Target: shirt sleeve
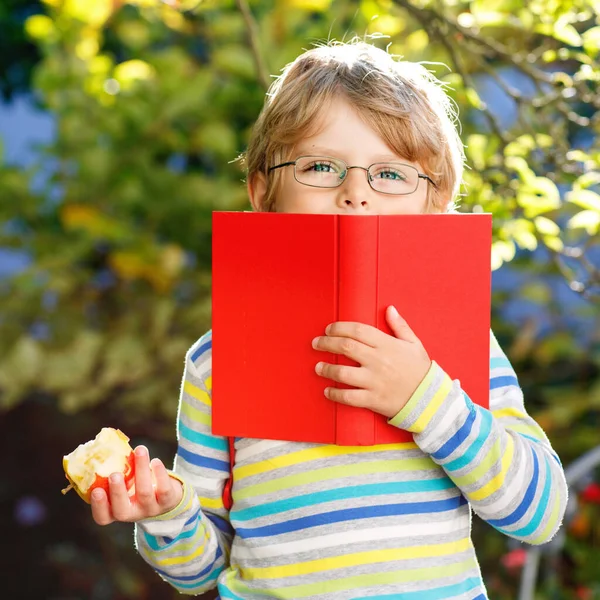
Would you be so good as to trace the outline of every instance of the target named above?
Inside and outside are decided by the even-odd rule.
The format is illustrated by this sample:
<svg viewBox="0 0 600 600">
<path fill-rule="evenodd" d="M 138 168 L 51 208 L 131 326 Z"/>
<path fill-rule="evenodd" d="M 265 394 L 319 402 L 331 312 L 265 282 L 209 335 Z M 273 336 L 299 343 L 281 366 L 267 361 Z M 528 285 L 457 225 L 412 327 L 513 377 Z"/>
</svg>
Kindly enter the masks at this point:
<svg viewBox="0 0 600 600">
<path fill-rule="evenodd" d="M 229 515 L 223 504 L 222 495 L 224 486 L 230 474 L 228 439 L 211 435 L 211 334 L 209 331 L 187 353 L 180 395 L 177 425 L 178 448 L 171 475 L 183 482 L 183 497 L 179 505 L 167 513 L 135 523 L 135 541 L 138 552 L 162 578 L 183 594 L 198 595 L 216 587 L 218 577 L 228 564 L 232 538 Z"/>
<path fill-rule="evenodd" d="M 461 388 L 459 380 L 453 381 L 435 361 L 426 376 L 405 407 L 388 422 L 412 432 L 417 445 L 443 468 L 480 517 L 505 534 L 532 544 L 542 544 L 550 540 L 560 527 L 566 509 L 568 492 L 562 465 L 541 427 L 526 413 L 522 391 L 510 362 L 491 332 L 490 361 L 490 410 L 475 405 Z"/>
</svg>

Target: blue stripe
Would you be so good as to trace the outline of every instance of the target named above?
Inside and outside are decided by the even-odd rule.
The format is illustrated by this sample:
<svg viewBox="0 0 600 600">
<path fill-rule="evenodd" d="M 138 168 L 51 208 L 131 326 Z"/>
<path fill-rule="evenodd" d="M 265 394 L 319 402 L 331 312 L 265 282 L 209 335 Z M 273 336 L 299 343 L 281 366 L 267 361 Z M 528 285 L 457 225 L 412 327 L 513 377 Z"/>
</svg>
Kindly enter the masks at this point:
<svg viewBox="0 0 600 600">
<path fill-rule="evenodd" d="M 493 370 L 495 368 L 513 368 L 510 362 L 507 358 L 503 357 L 492 357 L 490 360 L 490 370 Z"/>
<path fill-rule="evenodd" d="M 194 583 L 188 584 L 177 582 L 174 581 L 173 586 L 179 589 L 192 589 L 204 586 L 207 583 L 211 581 L 216 580 L 224 569 L 226 565 L 222 565 L 215 569 L 209 576 Z M 175 578 L 168 575 L 164 576 L 169 580 L 175 580 Z M 162 573 L 158 569 L 157 572 Z M 213 565 L 211 565 L 212 570 Z"/>
<path fill-rule="evenodd" d="M 176 581 L 192 581 L 205 576 L 213 569 L 215 562 L 224 554 L 219 546 L 217 546 L 217 551 L 212 563 L 210 564 L 201 571 L 193 575 L 181 576 L 173 576 L 168 573 L 157 568 L 156 571 L 171 580 Z M 195 586 L 199 585 L 196 582 Z"/>
<path fill-rule="evenodd" d="M 446 443 L 441 446 L 441 448 L 431 455 L 436 460 L 442 460 L 448 456 L 459 446 L 460 446 L 469 435 L 473 426 L 477 414 L 472 402 L 469 406 L 469 414 L 464 423 Z"/>
<path fill-rule="evenodd" d="M 206 512 L 205 515 L 213 524 L 218 529 L 222 532 L 229 535 L 233 535 L 233 529 L 229 521 L 209 512 Z"/>
<path fill-rule="evenodd" d="M 494 527 L 501 528 L 512 524 L 518 521 L 526 512 L 533 500 L 537 486 L 539 475 L 539 466 L 537 457 L 533 449 L 531 449 L 533 457 L 534 467 L 532 479 L 520 504 L 513 513 L 502 519 L 488 520 L 487 522 Z"/>
<path fill-rule="evenodd" d="M 230 469 L 230 465 L 228 461 L 222 461 L 217 459 L 201 456 L 191 452 L 180 446 L 177 451 L 177 455 L 184 459 L 187 462 L 196 466 L 202 467 L 229 473 Z"/>
<path fill-rule="evenodd" d="M 226 438 L 210 436 L 193 430 L 187 426 L 180 420 L 178 424 L 180 435 L 190 442 L 209 448 L 222 451 L 228 451 L 228 442 Z"/>
<path fill-rule="evenodd" d="M 143 531 L 146 542 L 151 549 L 155 551 L 160 551 L 167 548 L 175 541 L 188 538 L 193 536 L 197 530 L 199 521 L 197 521 L 199 510 L 197 510 L 192 517 L 191 517 L 185 522 L 184 527 L 186 527 L 196 521 L 194 527 L 190 530 L 181 533 L 175 538 L 164 536 L 162 538 L 166 543 L 162 545 L 158 545 L 158 537 Z"/>
<path fill-rule="evenodd" d="M 490 379 L 490 390 L 498 389 L 499 388 L 509 386 L 514 386 L 519 387 L 518 381 L 516 377 L 511 375 L 502 376 L 494 377 Z"/>
<path fill-rule="evenodd" d="M 402 600 L 444 600 L 449 597 L 455 596 L 461 593 L 465 593 L 470 591 L 482 584 L 481 580 L 476 578 L 468 578 L 460 583 L 427 590 L 411 592 L 404 592 L 400 595 L 396 594 L 386 595 L 381 595 L 356 598 L 353 600 L 397 600 L 401 597 Z M 482 598 L 486 598 L 480 594 L 477 599 Z"/>
<path fill-rule="evenodd" d="M 228 588 L 226 588 L 220 584 L 218 584 L 218 591 L 220 595 L 215 600 L 245 600 L 245 599 L 237 595 L 232 591 Z"/>
<path fill-rule="evenodd" d="M 237 528 L 235 532 L 243 538 L 267 537 L 334 523 L 380 517 L 429 513 L 436 513 L 454 510 L 467 503 L 463 495 L 445 500 L 426 502 L 418 502 L 386 505 L 370 506 L 346 509 L 313 515 L 296 519 L 291 519 L 284 522 L 252 529 L 248 528 Z"/>
<path fill-rule="evenodd" d="M 321 504 L 326 502 L 380 495 L 387 495 L 399 493 L 415 493 L 436 491 L 454 488 L 455 484 L 447 477 L 437 479 L 373 484 L 348 487 L 307 494 L 287 499 L 275 501 L 231 512 L 232 521 L 245 521 L 257 518 L 280 513 L 304 507 Z"/>
<path fill-rule="evenodd" d="M 196 361 L 203 353 L 212 348 L 212 340 L 208 340 L 208 341 L 201 344 L 194 352 L 191 356 L 191 360 L 195 363 Z"/>
<path fill-rule="evenodd" d="M 449 471 L 456 471 L 465 467 L 476 458 L 478 453 L 488 438 L 491 430 L 493 421 L 492 415 L 488 410 L 479 411 L 482 416 L 480 429 L 476 438 L 463 455 L 448 463 L 443 465 L 444 470 Z"/>
<path fill-rule="evenodd" d="M 545 459 L 546 469 L 546 479 L 543 491 L 537 508 L 533 517 L 529 523 L 520 529 L 510 532 L 510 536 L 515 536 L 524 537 L 532 535 L 538 528 L 542 520 L 548 506 L 552 479 L 549 465 L 547 459 Z"/>
</svg>

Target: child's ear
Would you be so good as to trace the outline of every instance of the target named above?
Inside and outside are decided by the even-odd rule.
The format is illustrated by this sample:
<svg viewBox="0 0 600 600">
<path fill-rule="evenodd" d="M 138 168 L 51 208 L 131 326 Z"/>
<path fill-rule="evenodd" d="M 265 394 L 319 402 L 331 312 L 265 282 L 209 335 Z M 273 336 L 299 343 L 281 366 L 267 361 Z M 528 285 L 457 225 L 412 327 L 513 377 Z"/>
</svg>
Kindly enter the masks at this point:
<svg viewBox="0 0 600 600">
<path fill-rule="evenodd" d="M 248 193 L 251 204 L 254 210 L 258 212 L 263 211 L 263 204 L 267 189 L 267 183 L 266 176 L 261 172 L 256 172 L 248 176 L 247 185 Z"/>
</svg>

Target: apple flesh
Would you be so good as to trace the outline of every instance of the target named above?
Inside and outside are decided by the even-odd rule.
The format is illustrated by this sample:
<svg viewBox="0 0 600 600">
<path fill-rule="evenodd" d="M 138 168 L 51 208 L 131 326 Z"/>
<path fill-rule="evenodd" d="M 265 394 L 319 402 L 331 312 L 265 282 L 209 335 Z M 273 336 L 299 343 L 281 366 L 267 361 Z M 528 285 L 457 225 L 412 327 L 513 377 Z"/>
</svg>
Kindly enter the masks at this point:
<svg viewBox="0 0 600 600">
<path fill-rule="evenodd" d="M 94 489 L 103 488 L 108 495 L 108 478 L 112 473 L 119 472 L 123 474 L 126 487 L 130 496 L 134 494 L 135 470 L 134 454 L 129 442 L 129 438 L 118 429 L 107 427 L 102 429 L 95 439 L 79 446 L 71 453 L 63 457 L 63 468 L 70 485 L 61 492 L 65 495 L 71 488 L 75 490 L 84 501 L 91 505 L 91 494 Z"/>
</svg>

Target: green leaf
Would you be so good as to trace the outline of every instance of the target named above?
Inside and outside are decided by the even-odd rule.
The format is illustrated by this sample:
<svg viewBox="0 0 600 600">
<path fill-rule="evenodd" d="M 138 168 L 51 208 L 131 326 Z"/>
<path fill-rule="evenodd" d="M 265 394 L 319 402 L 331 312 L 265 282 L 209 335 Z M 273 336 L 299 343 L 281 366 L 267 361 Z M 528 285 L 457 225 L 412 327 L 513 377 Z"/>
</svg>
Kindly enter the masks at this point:
<svg viewBox="0 0 600 600">
<path fill-rule="evenodd" d="M 467 138 L 467 142 L 465 150 L 467 157 L 472 163 L 474 168 L 480 171 L 484 169 L 486 165 L 487 148 L 489 147 L 489 136 L 481 134 L 472 134 Z"/>
</svg>

